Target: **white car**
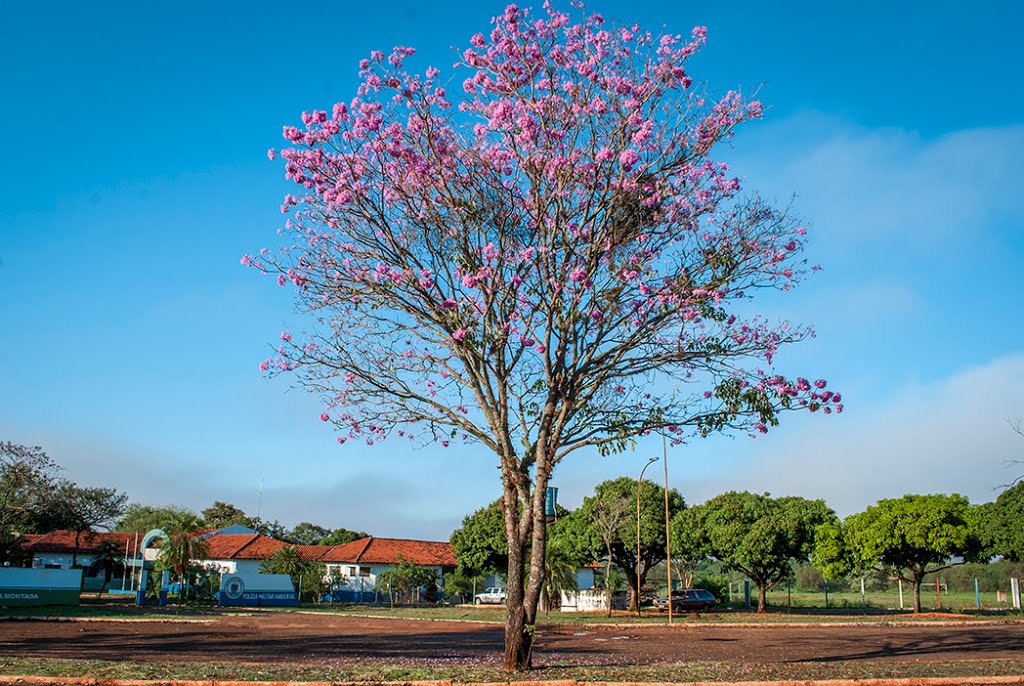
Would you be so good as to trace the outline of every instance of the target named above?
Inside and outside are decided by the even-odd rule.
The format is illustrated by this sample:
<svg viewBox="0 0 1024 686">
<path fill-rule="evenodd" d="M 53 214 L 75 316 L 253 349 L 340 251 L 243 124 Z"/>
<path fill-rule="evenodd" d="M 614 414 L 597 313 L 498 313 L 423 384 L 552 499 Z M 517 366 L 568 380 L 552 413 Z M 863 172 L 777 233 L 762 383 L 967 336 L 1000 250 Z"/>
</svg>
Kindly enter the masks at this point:
<svg viewBox="0 0 1024 686">
<path fill-rule="evenodd" d="M 505 604 L 506 600 L 506 594 L 505 589 L 498 587 L 488 587 L 481 593 L 477 594 L 474 598 L 474 604 L 478 605 L 485 604 Z"/>
</svg>

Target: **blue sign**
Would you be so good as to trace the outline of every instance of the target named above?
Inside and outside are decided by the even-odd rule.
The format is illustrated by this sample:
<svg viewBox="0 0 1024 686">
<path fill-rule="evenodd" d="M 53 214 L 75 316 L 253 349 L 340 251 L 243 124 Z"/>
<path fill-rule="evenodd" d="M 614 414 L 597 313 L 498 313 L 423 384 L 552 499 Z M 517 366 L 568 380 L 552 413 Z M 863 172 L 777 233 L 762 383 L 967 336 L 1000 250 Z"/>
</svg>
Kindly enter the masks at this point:
<svg viewBox="0 0 1024 686">
<path fill-rule="evenodd" d="M 546 517 L 554 517 L 557 515 L 556 508 L 556 504 L 558 491 L 558 487 L 549 487 L 546 490 L 545 511 Z"/>
<path fill-rule="evenodd" d="M 298 596 L 288 575 L 254 574 L 223 575 L 218 599 L 221 606 L 248 606 L 252 607 L 275 606 L 299 606 Z"/>
<path fill-rule="evenodd" d="M 219 605 L 224 606 L 253 606 L 257 607 L 268 606 L 290 606 L 295 607 L 300 606 L 296 592 L 243 592 L 238 598 L 230 598 L 226 591 L 220 591 L 219 596 Z"/>
</svg>

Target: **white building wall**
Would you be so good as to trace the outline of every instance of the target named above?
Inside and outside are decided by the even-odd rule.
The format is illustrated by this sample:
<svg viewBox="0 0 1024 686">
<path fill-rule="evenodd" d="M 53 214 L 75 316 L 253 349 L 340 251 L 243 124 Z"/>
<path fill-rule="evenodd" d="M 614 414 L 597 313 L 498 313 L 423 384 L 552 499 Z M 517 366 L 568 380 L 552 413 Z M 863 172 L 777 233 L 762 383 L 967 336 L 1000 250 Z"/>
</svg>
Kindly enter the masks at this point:
<svg viewBox="0 0 1024 686">
<path fill-rule="evenodd" d="M 73 556 L 71 554 L 55 553 L 33 553 L 32 568 L 45 568 L 50 565 L 51 568 L 70 569 L 72 565 Z M 92 564 L 93 556 L 88 554 L 79 553 L 77 557 L 77 564 L 82 567 L 88 567 Z"/>
<path fill-rule="evenodd" d="M 341 575 L 341 581 L 337 590 L 371 592 L 376 588 L 379 575 L 397 566 L 389 564 L 360 565 L 351 563 L 329 563 L 327 567 L 327 577 L 336 572 Z M 442 583 L 442 568 L 438 566 L 427 566 L 434 570 L 439 588 Z"/>
<path fill-rule="evenodd" d="M 606 593 L 602 590 L 596 589 L 590 589 L 576 592 L 561 592 L 561 612 L 588 612 L 607 611 L 608 609 Z M 612 610 L 626 610 L 626 594 L 622 592 L 615 592 L 612 598 Z"/>
</svg>

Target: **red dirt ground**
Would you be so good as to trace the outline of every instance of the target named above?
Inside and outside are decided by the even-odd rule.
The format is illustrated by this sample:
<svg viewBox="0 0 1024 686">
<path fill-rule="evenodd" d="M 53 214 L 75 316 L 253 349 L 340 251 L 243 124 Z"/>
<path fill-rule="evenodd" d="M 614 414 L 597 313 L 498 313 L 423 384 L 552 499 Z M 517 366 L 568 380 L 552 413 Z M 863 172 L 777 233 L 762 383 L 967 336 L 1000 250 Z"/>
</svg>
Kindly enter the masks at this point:
<svg viewBox="0 0 1024 686">
<path fill-rule="evenodd" d="M 487 663 L 501 659 L 502 631 L 500 625 L 458 622 L 370 619 L 334 615 L 258 612 L 248 615 L 219 617 L 204 623 L 91 621 L 83 622 L 17 620 L 0 622 L 0 656 L 75 658 L 164 662 L 190 661 L 289 664 L 318 662 Z M 1024 636 L 1024 624 L 995 623 L 982 625 L 809 626 L 725 627 L 710 625 L 651 626 L 628 628 L 565 625 L 539 630 L 534 659 L 536 667 L 585 664 L 621 665 L 707 661 L 739 661 L 763 663 L 857 661 L 914 661 L 1020 659 Z"/>
</svg>

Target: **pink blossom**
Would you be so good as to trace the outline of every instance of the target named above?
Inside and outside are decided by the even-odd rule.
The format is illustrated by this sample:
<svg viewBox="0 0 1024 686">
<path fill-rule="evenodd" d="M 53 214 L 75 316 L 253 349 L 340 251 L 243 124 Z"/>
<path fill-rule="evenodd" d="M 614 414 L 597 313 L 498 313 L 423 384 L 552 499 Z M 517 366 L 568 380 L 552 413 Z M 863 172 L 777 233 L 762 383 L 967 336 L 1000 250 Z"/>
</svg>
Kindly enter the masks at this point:
<svg viewBox="0 0 1024 686">
<path fill-rule="evenodd" d="M 619 156 L 619 162 L 628 172 L 640 159 L 640 157 L 636 151 L 630 148 L 623 151 Z"/>
<path fill-rule="evenodd" d="M 328 422 L 330 418 L 329 415 L 325 412 L 320 414 L 320 420 L 324 422 Z"/>
<path fill-rule="evenodd" d="M 292 335 L 289 331 L 285 331 L 280 334 L 280 340 L 281 340 L 285 342 L 290 342 L 292 339 Z"/>
<path fill-rule="evenodd" d="M 276 156 L 276 152 L 274 148 L 270 148 L 267 152 L 267 156 L 269 160 L 273 161 L 274 160 Z"/>
<path fill-rule="evenodd" d="M 814 386 L 819 389 L 823 389 L 827 386 L 827 381 L 823 379 L 818 379 L 814 381 Z"/>
<path fill-rule="evenodd" d="M 459 328 L 453 332 L 452 336 L 455 340 L 460 341 L 466 338 L 469 332 L 466 328 Z"/>
<path fill-rule="evenodd" d="M 264 372 L 268 371 L 271 365 L 271 359 L 266 359 L 260 362 L 259 367 L 260 371 Z"/>
<path fill-rule="evenodd" d="M 575 283 L 579 283 L 587 280 L 587 272 L 583 269 L 579 267 L 573 269 L 569 276 L 570 280 Z"/>
</svg>

